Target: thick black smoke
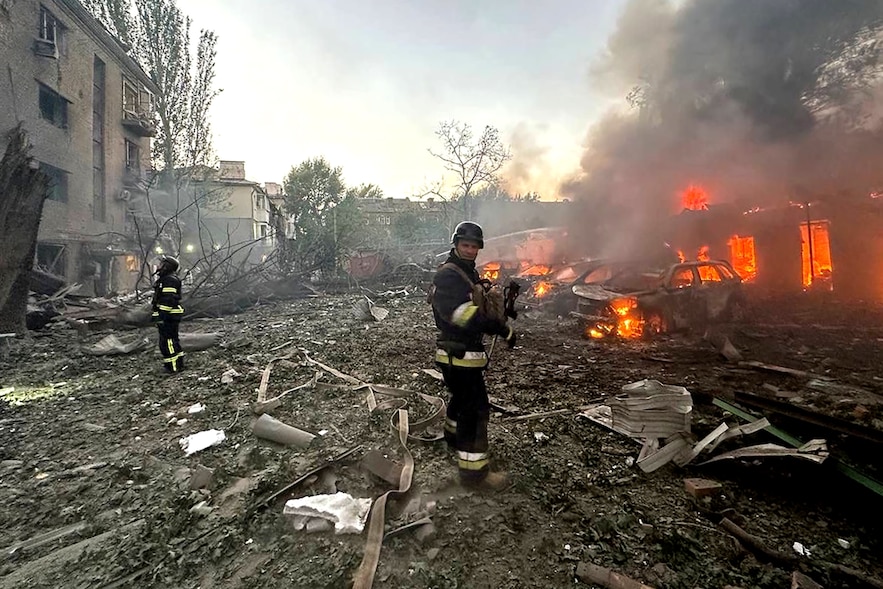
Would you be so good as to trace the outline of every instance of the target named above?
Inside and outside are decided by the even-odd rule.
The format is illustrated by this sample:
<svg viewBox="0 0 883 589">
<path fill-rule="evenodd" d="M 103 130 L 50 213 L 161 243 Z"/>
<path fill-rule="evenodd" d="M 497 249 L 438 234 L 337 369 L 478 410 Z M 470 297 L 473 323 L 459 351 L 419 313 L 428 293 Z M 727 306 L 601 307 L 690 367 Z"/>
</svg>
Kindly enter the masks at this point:
<svg viewBox="0 0 883 589">
<path fill-rule="evenodd" d="M 883 186 L 883 131 L 879 88 L 883 47 L 883 2 L 876 0 L 693 0 L 676 4 L 665 0 L 630 0 L 592 75 L 599 91 L 627 96 L 622 108 L 610 113 L 590 131 L 579 176 L 562 188 L 584 211 L 572 233 L 582 232 L 595 255 L 625 255 L 643 235 L 651 233 L 658 220 L 679 210 L 679 193 L 693 182 L 706 187 L 712 203 L 735 202 L 748 208 L 835 194 L 864 195 Z"/>
</svg>

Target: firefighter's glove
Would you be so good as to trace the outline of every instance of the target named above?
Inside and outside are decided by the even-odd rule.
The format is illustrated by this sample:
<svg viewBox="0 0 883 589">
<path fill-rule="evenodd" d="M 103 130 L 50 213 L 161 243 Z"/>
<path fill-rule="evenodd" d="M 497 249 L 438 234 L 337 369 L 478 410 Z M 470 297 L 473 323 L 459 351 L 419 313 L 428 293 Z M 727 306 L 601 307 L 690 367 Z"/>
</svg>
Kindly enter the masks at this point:
<svg viewBox="0 0 883 589">
<path fill-rule="evenodd" d="M 509 348 L 511 349 L 515 347 L 517 339 L 517 337 L 513 329 L 509 326 L 508 335 L 504 338 Z"/>
</svg>

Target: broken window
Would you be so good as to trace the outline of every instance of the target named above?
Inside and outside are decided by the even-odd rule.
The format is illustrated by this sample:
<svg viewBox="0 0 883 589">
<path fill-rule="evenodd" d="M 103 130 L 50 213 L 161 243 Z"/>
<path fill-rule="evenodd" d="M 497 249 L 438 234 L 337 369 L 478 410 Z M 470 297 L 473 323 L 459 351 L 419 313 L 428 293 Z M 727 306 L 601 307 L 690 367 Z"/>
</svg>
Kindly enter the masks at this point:
<svg viewBox="0 0 883 589">
<path fill-rule="evenodd" d="M 730 249 L 730 261 L 736 271 L 743 280 L 748 282 L 752 281 L 756 278 L 757 270 L 754 236 L 745 236 L 733 235 L 728 242 Z"/>
<path fill-rule="evenodd" d="M 126 115 L 134 117 L 141 112 L 140 103 L 140 95 L 136 85 L 125 77 L 123 80 L 123 110 Z"/>
<path fill-rule="evenodd" d="M 125 255 L 125 264 L 127 272 L 137 272 L 140 270 L 139 263 L 137 256 L 133 255 Z"/>
<path fill-rule="evenodd" d="M 705 264 L 697 267 L 700 277 L 701 282 L 705 283 L 712 282 L 721 282 L 722 278 L 716 266 L 709 264 Z"/>
<path fill-rule="evenodd" d="M 40 6 L 40 16 L 38 34 L 40 40 L 52 43 L 56 43 L 58 39 L 58 34 L 61 27 L 57 19 L 45 6 Z"/>
<path fill-rule="evenodd" d="M 827 220 L 809 222 L 800 225 L 802 245 L 801 243 L 803 287 L 810 287 L 817 283 L 825 283 L 830 285 L 833 270 L 833 266 L 830 249 L 829 230 L 829 224 Z"/>
<path fill-rule="evenodd" d="M 47 86 L 39 83 L 39 105 L 41 117 L 56 126 L 62 128 L 67 128 L 68 122 L 68 101 L 59 94 Z"/>
<path fill-rule="evenodd" d="M 140 174 L 140 149 L 137 144 L 125 138 L 125 165 L 128 172 L 136 174 Z"/>
<path fill-rule="evenodd" d="M 64 276 L 66 272 L 66 253 L 64 245 L 38 243 L 36 250 L 36 266 L 50 273 L 58 275 Z"/>
<path fill-rule="evenodd" d="M 692 268 L 688 267 L 676 269 L 671 278 L 671 287 L 676 288 L 685 288 L 693 286 L 694 278 Z"/>
<path fill-rule="evenodd" d="M 64 203 L 68 202 L 68 172 L 45 163 L 40 163 L 40 168 L 49 179 L 48 199 Z"/>
</svg>

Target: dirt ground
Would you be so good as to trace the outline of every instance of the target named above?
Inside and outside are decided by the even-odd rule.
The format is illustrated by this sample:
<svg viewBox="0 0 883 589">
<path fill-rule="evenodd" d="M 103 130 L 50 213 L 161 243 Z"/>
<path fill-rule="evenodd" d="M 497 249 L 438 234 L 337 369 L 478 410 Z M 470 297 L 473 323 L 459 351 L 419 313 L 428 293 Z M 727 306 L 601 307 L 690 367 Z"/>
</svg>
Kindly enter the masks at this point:
<svg viewBox="0 0 883 589">
<path fill-rule="evenodd" d="M 432 368 L 433 336 L 431 316 L 420 291 L 378 297 L 390 316 L 368 324 L 351 313 L 359 294 L 337 294 L 261 306 L 241 315 L 184 323 L 182 332 L 221 332 L 221 345 L 188 355 L 186 373 L 166 378 L 156 349 L 120 356 L 89 356 L 81 349 L 111 332 L 50 328 L 11 342 L 0 360 L 0 389 L 9 387 L 0 404 L 0 530 L 0 587 L 346 588 L 362 558 L 365 536 L 297 531 L 282 509 L 285 499 L 340 490 L 359 497 L 377 497 L 391 486 L 360 468 L 360 457 L 373 448 L 401 460 L 387 411 L 368 412 L 362 391 L 308 387 L 288 394 L 272 416 L 318 435 L 306 451 L 258 440 L 250 430 L 261 373 L 271 358 L 293 352 L 290 363 L 275 365 L 269 384 L 269 397 L 309 381 L 316 368 L 301 361 L 303 354 L 359 379 L 444 397 L 443 386 L 420 369 Z M 647 341 L 594 341 L 583 338 L 575 320 L 524 310 L 515 324 L 521 336 L 515 351 L 497 345 L 486 380 L 496 406 L 489 433 L 496 464 L 511 473 L 513 486 L 496 494 L 469 493 L 456 485 L 454 460 L 442 443 L 410 442 L 416 466 L 409 498 L 392 503 L 386 519 L 390 531 L 428 515 L 434 526 L 402 531 L 384 541 L 374 586 L 380 588 L 511 588 L 580 586 L 574 572 L 579 561 L 606 566 L 658 588 L 789 588 L 793 571 L 800 567 L 826 587 L 860 587 L 838 572 L 824 572 L 817 563 L 830 560 L 882 579 L 881 499 L 836 471 L 829 461 L 821 465 L 788 458 L 725 461 L 705 466 L 667 466 L 648 475 L 633 465 L 641 444 L 578 417 L 578 408 L 618 392 L 623 385 L 648 377 L 689 388 L 694 397 L 693 432 L 701 437 L 722 422 L 739 423 L 710 402 L 711 396 L 751 392 L 883 431 L 883 315 L 813 300 L 756 302 L 749 322 L 726 330 L 746 358 L 830 377 L 838 387 L 807 387 L 811 378 L 756 370 L 725 360 L 699 335 L 670 335 Z M 769 416 L 773 423 L 804 439 L 826 437 L 833 453 L 881 478 L 880 448 Z M 773 549 L 796 559 L 795 541 L 812 553 L 789 565 L 763 564 L 716 525 L 714 514 L 726 509 L 729 517 Z M 187 457 L 178 443 L 181 437 L 211 428 L 225 430 L 224 442 Z M 357 451 L 264 506 L 261 500 L 337 454 L 356 446 Z M 712 500 L 694 500 L 683 488 L 685 477 L 708 477 L 724 485 Z M 215 471 L 207 489 L 190 490 L 191 474 L 203 466 Z M 763 432 L 721 449 L 777 441 Z M 568 410 L 543 419 L 513 420 L 519 415 L 561 409 Z M 409 408 L 414 418 L 426 414 L 430 407 L 415 396 Z M 231 367 L 240 375 L 223 385 L 220 376 Z M 207 408 L 198 414 L 186 412 L 196 402 Z M 322 382 L 342 382 L 323 374 Z"/>
</svg>

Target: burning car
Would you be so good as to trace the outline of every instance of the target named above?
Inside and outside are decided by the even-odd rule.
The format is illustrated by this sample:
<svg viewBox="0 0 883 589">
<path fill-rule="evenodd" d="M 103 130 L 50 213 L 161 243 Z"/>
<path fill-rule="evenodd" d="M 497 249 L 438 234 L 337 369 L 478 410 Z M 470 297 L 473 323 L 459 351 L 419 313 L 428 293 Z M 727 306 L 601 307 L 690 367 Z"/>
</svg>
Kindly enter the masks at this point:
<svg viewBox="0 0 883 589">
<path fill-rule="evenodd" d="M 641 262 L 606 262 L 588 271 L 572 287 L 572 292 L 576 297 L 576 315 L 588 322 L 587 335 L 598 338 L 614 335 L 624 337 L 639 337 L 646 334 L 682 330 L 714 322 L 740 319 L 743 313 L 745 302 L 741 279 L 728 262 L 717 260 L 704 260 L 676 264 L 661 268 Z"/>
</svg>

